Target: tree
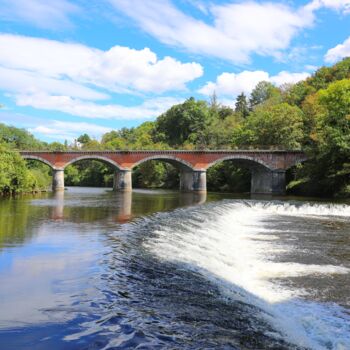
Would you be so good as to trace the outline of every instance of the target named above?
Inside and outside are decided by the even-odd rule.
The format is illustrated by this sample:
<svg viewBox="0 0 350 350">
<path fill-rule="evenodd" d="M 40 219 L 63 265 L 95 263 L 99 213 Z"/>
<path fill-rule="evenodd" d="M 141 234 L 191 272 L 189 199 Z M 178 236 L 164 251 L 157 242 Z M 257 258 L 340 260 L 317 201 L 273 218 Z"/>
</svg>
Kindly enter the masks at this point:
<svg viewBox="0 0 350 350">
<path fill-rule="evenodd" d="M 249 102 L 250 108 L 252 110 L 257 106 L 263 103 L 272 97 L 277 94 L 279 94 L 279 90 L 272 83 L 265 81 L 260 81 L 253 90 L 251 94 Z"/>
<path fill-rule="evenodd" d="M 235 107 L 235 112 L 239 113 L 240 114 L 242 118 L 246 118 L 249 114 L 249 110 L 247 98 L 243 92 L 239 95 L 238 95 L 236 100 Z"/>
<path fill-rule="evenodd" d="M 91 140 L 90 136 L 89 135 L 85 133 L 86 134 L 83 134 L 77 138 L 77 140 L 80 144 L 84 145 L 90 142 Z"/>
<path fill-rule="evenodd" d="M 26 163 L 22 157 L 16 152 L 10 149 L 4 144 L 0 144 L 0 193 L 5 194 L 11 194 L 21 192 L 31 191 L 35 190 L 36 186 L 36 182 L 34 177 L 31 173 L 26 167 Z"/>
<path fill-rule="evenodd" d="M 293 149 L 300 149 L 302 144 L 303 136 L 303 113 L 298 107 L 289 105 L 285 103 L 279 103 L 281 104 L 270 106 L 261 106 L 251 113 L 248 118 L 244 121 L 242 125 L 234 130 L 233 145 L 238 146 L 248 146 L 268 148 L 272 147 L 276 148 Z"/>
<path fill-rule="evenodd" d="M 48 145 L 44 142 L 42 142 L 34 138 L 34 136 L 24 129 L 20 129 L 12 126 L 8 126 L 0 123 L 0 142 L 8 145 L 8 147 L 20 150 L 39 150 L 44 148 Z"/>
<path fill-rule="evenodd" d="M 326 89 L 320 90 L 317 94 L 318 102 L 322 108 L 317 116 L 315 129 L 313 135 L 314 146 L 311 151 L 311 156 L 314 160 L 310 166 L 310 174 L 312 181 L 319 182 L 319 191 L 326 195 L 330 195 L 343 190 L 350 182 L 350 79 L 345 79 L 330 84 Z"/>
<path fill-rule="evenodd" d="M 183 103 L 174 106 L 157 118 L 155 134 L 158 136 L 158 140 L 166 143 L 175 148 L 181 146 L 187 141 L 200 146 L 205 142 L 203 135 L 210 121 L 210 113 L 206 101 L 197 101 L 192 97 Z"/>
</svg>

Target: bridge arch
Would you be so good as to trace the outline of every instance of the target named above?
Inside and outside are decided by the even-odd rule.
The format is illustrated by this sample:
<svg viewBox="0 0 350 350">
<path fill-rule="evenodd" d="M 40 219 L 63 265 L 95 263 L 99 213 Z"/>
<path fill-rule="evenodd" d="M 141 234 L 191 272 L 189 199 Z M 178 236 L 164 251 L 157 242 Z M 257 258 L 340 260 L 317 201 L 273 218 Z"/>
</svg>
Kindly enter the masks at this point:
<svg viewBox="0 0 350 350">
<path fill-rule="evenodd" d="M 103 162 L 107 163 L 111 165 L 119 170 L 123 170 L 123 168 L 118 163 L 107 157 L 92 154 L 90 155 L 79 156 L 72 159 L 65 164 L 63 168 L 64 169 L 68 166 L 82 160 L 99 160 Z"/>
<path fill-rule="evenodd" d="M 273 170 L 269 165 L 262 160 L 260 159 L 256 159 L 256 158 L 244 155 L 229 155 L 217 159 L 207 165 L 206 170 L 207 170 L 211 167 L 219 163 L 226 161 L 235 160 L 239 161 L 244 162 L 249 165 L 249 164 L 253 166 L 255 165 L 257 166 L 261 166 L 271 171 Z"/>
<path fill-rule="evenodd" d="M 132 169 L 141 164 L 148 161 L 153 160 L 158 160 L 162 161 L 167 162 L 181 170 L 188 171 L 192 171 L 194 170 L 192 164 L 178 157 L 171 155 L 164 155 L 158 154 L 160 155 L 154 155 L 146 157 L 133 164 Z"/>
<path fill-rule="evenodd" d="M 51 170 L 52 169 L 56 169 L 54 165 L 47 160 L 39 156 L 33 155 L 22 155 L 22 159 L 23 158 L 26 160 L 36 160 L 45 164 L 49 166 Z"/>
<path fill-rule="evenodd" d="M 303 156 L 298 159 L 292 160 L 294 161 L 289 162 L 288 167 L 287 165 L 285 169 L 286 171 L 299 164 L 307 162 L 310 158 L 307 157 L 307 156 Z"/>
<path fill-rule="evenodd" d="M 229 155 L 221 157 L 209 163 L 206 169 L 207 170 L 217 164 L 227 161 L 237 161 L 232 164 L 239 166 L 237 167 L 248 169 L 250 173 L 250 193 L 255 194 L 284 194 L 286 189 L 285 180 L 285 169 L 272 168 L 272 164 L 268 164 L 264 159 L 242 154 L 237 154 L 235 155 Z M 245 176 L 241 179 L 247 179 Z"/>
</svg>

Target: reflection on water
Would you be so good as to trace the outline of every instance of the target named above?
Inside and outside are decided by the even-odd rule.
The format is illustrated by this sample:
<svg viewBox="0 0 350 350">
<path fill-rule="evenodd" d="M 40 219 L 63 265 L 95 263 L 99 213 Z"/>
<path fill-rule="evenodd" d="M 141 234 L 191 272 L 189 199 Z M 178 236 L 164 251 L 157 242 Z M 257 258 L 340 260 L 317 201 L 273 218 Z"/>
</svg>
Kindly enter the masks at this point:
<svg viewBox="0 0 350 350">
<path fill-rule="evenodd" d="M 172 191 L 140 191 L 120 193 L 109 190 L 92 188 L 69 188 L 68 191 L 63 191 L 0 201 L 0 248 L 3 252 L 0 256 L 0 274 L 1 280 L 0 299 L 1 303 L 0 328 L 21 327 L 27 325 L 66 322 L 75 317 L 77 312 L 84 312 L 78 307 L 60 307 L 64 305 L 70 305 L 89 298 L 94 299 L 98 293 L 94 285 L 86 284 L 86 279 L 95 270 L 99 260 L 105 249 L 99 241 L 99 234 L 104 231 L 118 229 L 118 225 L 126 222 L 138 216 L 182 206 L 189 206 L 205 202 L 206 196 L 187 193 L 182 194 Z"/>
<path fill-rule="evenodd" d="M 349 258 L 350 206 L 289 201 L 236 199 L 220 200 L 228 195 L 188 193 L 172 191 L 147 190 L 119 193 L 106 189 L 69 188 L 68 191 L 10 199 L 0 201 L 0 349 L 68 350 L 73 349 L 290 349 L 343 350 L 350 344 L 350 319 L 344 313 L 350 306 L 348 291 L 350 265 Z"/>
<path fill-rule="evenodd" d="M 136 190 L 133 192 L 114 192 L 110 190 L 101 191 L 100 189 L 73 188 L 69 188 L 68 192 L 60 191 L 52 194 L 52 197 L 45 200 L 34 200 L 31 204 L 44 206 L 48 205 L 52 207 L 51 219 L 56 220 L 72 220 L 83 217 L 84 220 L 93 221 L 100 219 L 109 219 L 113 218 L 114 222 L 124 223 L 137 216 L 156 212 L 169 210 L 178 207 L 197 205 L 205 203 L 207 197 L 207 193 L 197 193 L 193 192 L 187 193 L 183 193 L 175 191 L 149 190 Z M 108 210 L 100 210 L 101 207 L 108 205 Z M 77 210 L 86 212 L 77 215 Z M 100 200 L 103 193 L 103 201 Z M 98 195 L 98 200 L 95 199 Z M 99 210 L 100 213 L 96 214 Z M 99 208 L 96 212 L 97 207 Z"/>
</svg>

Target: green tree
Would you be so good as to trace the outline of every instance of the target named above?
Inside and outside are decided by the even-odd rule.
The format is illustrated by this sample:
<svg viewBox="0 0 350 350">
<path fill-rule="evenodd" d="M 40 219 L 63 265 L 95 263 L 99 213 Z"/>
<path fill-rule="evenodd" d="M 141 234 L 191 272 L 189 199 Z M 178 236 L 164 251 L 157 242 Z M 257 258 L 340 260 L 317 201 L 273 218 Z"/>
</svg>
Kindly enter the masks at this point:
<svg viewBox="0 0 350 350">
<path fill-rule="evenodd" d="M 91 140 L 90 136 L 89 135 L 85 133 L 86 134 L 83 134 L 77 138 L 77 140 L 80 144 L 84 145 L 90 142 Z"/>
<path fill-rule="evenodd" d="M 173 106 L 166 112 L 157 118 L 156 127 L 156 133 L 158 140 L 167 143 L 172 147 L 179 148 L 187 142 L 200 146 L 198 147 L 205 146 L 204 132 L 210 122 L 210 114 L 208 106 L 205 101 L 197 101 L 192 97 L 183 103 Z"/>
<path fill-rule="evenodd" d="M 257 148 L 269 148 L 300 149 L 303 138 L 303 113 L 298 107 L 289 105 L 285 103 L 271 106 L 262 106 L 256 109 L 239 127 L 234 130 L 233 143 L 236 146 L 249 146 Z"/>
<path fill-rule="evenodd" d="M 26 163 L 20 155 L 16 152 L 10 149 L 3 144 L 0 144 L 0 193 L 5 194 L 11 194 L 21 192 L 32 191 L 36 189 L 36 185 L 35 178 L 27 168 Z"/>
<path fill-rule="evenodd" d="M 279 94 L 279 90 L 272 83 L 265 81 L 260 81 L 256 86 L 251 93 L 251 95 L 249 101 L 250 109 L 252 110 L 258 106 L 258 105 L 262 104 L 277 94 Z"/>
<path fill-rule="evenodd" d="M 314 160 L 310 167 L 311 179 L 319 184 L 319 191 L 326 195 L 330 195 L 343 190 L 349 185 L 350 181 L 350 79 L 345 79 L 330 84 L 327 88 L 319 91 L 317 95 L 319 104 L 323 108 L 317 117 L 315 130 L 313 135 L 314 143 L 314 147 L 311 151 L 311 156 Z"/>
<path fill-rule="evenodd" d="M 235 107 L 235 112 L 240 114 L 242 118 L 246 118 L 249 114 L 249 108 L 247 99 L 244 93 L 243 92 L 239 95 L 238 95 L 236 100 Z"/>
</svg>

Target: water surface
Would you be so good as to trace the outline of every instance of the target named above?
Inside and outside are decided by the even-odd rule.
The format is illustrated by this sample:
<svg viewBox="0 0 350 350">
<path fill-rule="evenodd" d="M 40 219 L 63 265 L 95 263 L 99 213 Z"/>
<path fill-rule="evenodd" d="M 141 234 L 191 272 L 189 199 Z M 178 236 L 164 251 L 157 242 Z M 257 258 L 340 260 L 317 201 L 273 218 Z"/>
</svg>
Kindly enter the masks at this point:
<svg viewBox="0 0 350 350">
<path fill-rule="evenodd" d="M 350 349 L 350 297 L 349 293 L 350 271 L 350 208 L 348 204 L 285 199 L 253 199 L 211 194 L 207 196 L 166 191 L 135 191 L 131 194 L 117 194 L 105 189 L 70 188 L 62 194 L 49 194 L 0 201 L 0 349 L 255 349 Z"/>
</svg>

